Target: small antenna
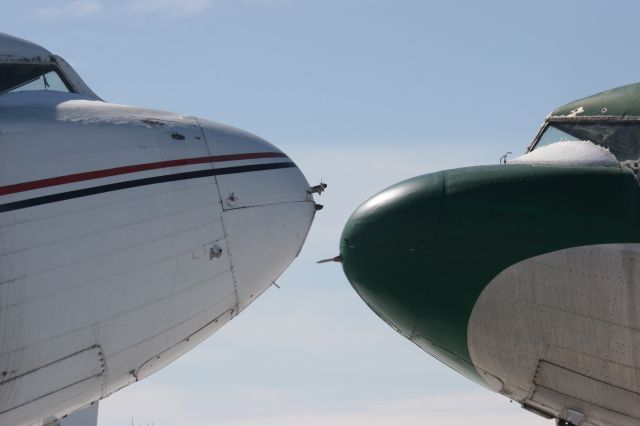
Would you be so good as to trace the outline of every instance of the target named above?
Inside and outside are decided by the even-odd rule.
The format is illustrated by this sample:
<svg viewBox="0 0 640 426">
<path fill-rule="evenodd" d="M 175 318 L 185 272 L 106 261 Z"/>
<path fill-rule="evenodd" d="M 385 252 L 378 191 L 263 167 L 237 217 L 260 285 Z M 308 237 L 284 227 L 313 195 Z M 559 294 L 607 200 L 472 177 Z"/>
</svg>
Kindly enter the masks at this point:
<svg viewBox="0 0 640 426">
<path fill-rule="evenodd" d="M 307 192 L 310 194 L 316 193 L 319 195 L 320 195 L 324 192 L 327 187 L 327 184 L 323 183 L 321 179 L 321 181 L 319 185 L 317 185 L 313 186 L 307 189 Z"/>
<path fill-rule="evenodd" d="M 335 262 L 342 263 L 342 257 L 343 256 L 339 255 L 332 258 L 324 259 L 317 261 L 318 264 L 325 263 Z"/>
<path fill-rule="evenodd" d="M 499 162 L 501 164 L 506 164 L 507 162 L 507 157 L 512 154 L 512 152 L 508 152 L 506 153 L 500 157 Z"/>
</svg>

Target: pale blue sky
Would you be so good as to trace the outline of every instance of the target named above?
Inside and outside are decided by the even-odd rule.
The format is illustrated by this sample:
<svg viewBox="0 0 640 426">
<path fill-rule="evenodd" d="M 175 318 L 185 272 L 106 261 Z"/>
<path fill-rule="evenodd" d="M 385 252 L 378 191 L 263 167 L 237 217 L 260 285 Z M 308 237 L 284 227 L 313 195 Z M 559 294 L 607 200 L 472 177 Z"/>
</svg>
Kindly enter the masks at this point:
<svg viewBox="0 0 640 426">
<path fill-rule="evenodd" d="M 556 106 L 605 89 L 640 80 L 640 57 L 636 51 L 640 7 L 635 1 L 477 1 L 303 0 L 51 0 L 4 1 L 0 30 L 37 42 L 66 58 L 97 93 L 109 101 L 176 111 L 234 125 L 265 137 L 289 153 L 313 184 L 322 179 L 330 184 L 320 212 L 302 254 L 279 281 L 282 289 L 271 289 L 240 316 L 191 353 L 159 373 L 106 399 L 101 405 L 100 426 L 154 423 L 159 426 L 332 424 L 336 425 L 445 424 L 454 425 L 534 425 L 551 424 L 476 386 L 434 360 L 383 324 L 354 293 L 337 265 L 314 265 L 315 260 L 336 255 L 341 227 L 358 204 L 378 190 L 412 175 L 464 165 L 495 163 L 505 151 L 522 152 L 547 114 Z"/>
</svg>

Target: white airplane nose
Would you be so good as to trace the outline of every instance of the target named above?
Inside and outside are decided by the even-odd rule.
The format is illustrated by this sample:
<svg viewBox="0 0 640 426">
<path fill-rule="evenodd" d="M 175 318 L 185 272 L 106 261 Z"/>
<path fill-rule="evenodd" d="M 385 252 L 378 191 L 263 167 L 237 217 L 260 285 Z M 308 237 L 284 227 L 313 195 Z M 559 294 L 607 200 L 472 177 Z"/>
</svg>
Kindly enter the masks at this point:
<svg viewBox="0 0 640 426">
<path fill-rule="evenodd" d="M 237 300 L 237 314 L 260 295 L 280 276 L 301 250 L 315 215 L 316 207 L 307 181 L 302 173 L 289 157 L 271 144 L 253 135 L 211 123 L 203 123 L 203 129 L 212 158 L 222 206 L 222 216 Z"/>
<path fill-rule="evenodd" d="M 298 254 L 304 242 L 314 216 L 314 206 L 312 202 L 281 202 L 272 204 L 224 211 L 223 219 L 229 245 L 229 252 L 237 295 L 238 313 L 271 285 L 279 277 Z"/>
</svg>

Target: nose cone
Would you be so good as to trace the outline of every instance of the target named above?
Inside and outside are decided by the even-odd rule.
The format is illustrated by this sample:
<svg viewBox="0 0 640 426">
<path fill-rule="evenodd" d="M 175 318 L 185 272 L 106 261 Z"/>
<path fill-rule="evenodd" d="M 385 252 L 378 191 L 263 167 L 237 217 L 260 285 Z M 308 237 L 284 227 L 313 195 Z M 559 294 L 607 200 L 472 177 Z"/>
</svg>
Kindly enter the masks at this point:
<svg viewBox="0 0 640 426">
<path fill-rule="evenodd" d="M 349 219 L 343 231 L 340 246 L 344 272 L 356 291 L 374 312 L 397 331 L 437 358 L 469 377 L 475 378 L 475 371 L 470 364 L 465 362 L 466 346 L 466 296 L 450 279 L 450 271 L 444 266 L 450 259 L 450 254 L 443 243 L 442 217 L 446 199 L 446 171 L 416 177 L 399 183 L 379 193 L 360 206 Z"/>
<path fill-rule="evenodd" d="M 268 142 L 256 136 L 236 129 L 210 122 L 201 121 L 202 126 L 213 161 L 222 209 L 222 216 L 232 269 L 238 312 L 251 303 L 279 277 L 299 253 L 306 238 L 315 214 L 315 203 L 309 191 L 309 184 L 300 170 L 287 155 Z"/>
<path fill-rule="evenodd" d="M 349 219 L 343 231 L 340 247 L 345 274 L 356 291 L 375 312 L 398 329 L 402 334 L 409 336 L 421 311 L 423 295 L 428 284 L 435 252 L 435 241 L 442 199 L 443 183 L 442 172 L 418 177 L 399 183 L 377 194 L 360 206 Z"/>
</svg>

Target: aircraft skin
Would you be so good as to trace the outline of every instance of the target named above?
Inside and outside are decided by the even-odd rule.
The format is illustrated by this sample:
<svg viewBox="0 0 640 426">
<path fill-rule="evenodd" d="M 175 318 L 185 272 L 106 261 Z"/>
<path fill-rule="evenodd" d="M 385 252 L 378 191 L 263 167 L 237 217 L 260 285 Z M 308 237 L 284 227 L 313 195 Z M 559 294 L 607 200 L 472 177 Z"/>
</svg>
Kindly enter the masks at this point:
<svg viewBox="0 0 640 426">
<path fill-rule="evenodd" d="M 637 164 L 623 160 L 637 159 L 640 109 L 640 85 L 631 85 L 568 104 L 550 114 L 532 146 L 534 150 L 551 127 L 583 129 L 592 132 L 590 139 L 616 133 L 625 143 L 610 148 L 619 160 L 615 165 L 599 166 L 559 161 L 530 164 L 505 164 L 448 170 L 415 177 L 385 189 L 362 204 L 350 217 L 341 235 L 340 254 L 347 279 L 369 307 L 395 330 L 444 363 L 482 385 L 522 403 L 523 407 L 565 425 L 640 425 L 640 187 L 636 176 Z"/>
<path fill-rule="evenodd" d="M 65 416 L 155 372 L 197 345 L 242 311 L 275 281 L 300 251 L 317 209 L 305 177 L 290 159 L 274 146 L 247 132 L 193 117 L 108 103 L 98 98 L 62 59 L 29 42 L 0 34 L 0 72 L 15 67 L 51 69 L 58 73 L 69 91 L 45 90 L 7 92 L 0 94 L 0 325 L 0 424 L 13 426 L 55 424 Z"/>
</svg>

